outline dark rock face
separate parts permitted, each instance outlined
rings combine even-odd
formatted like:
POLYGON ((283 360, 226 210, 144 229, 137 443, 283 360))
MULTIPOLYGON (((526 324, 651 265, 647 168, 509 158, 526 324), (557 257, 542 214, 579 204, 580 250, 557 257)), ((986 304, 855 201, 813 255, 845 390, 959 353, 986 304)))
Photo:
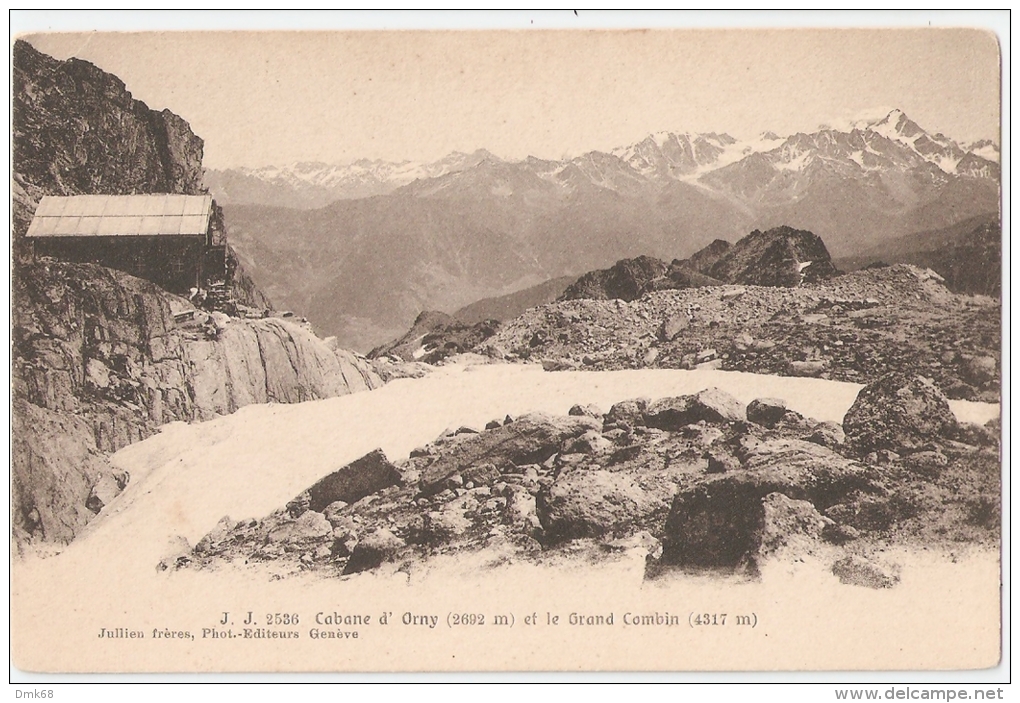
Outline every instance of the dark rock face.
POLYGON ((773 427, 782 419, 786 412, 786 403, 782 399, 768 398, 760 398, 752 401, 747 407, 746 413, 748 421, 757 423, 766 427, 773 427))
POLYGON ((942 391, 926 378, 893 372, 882 377, 862 390, 844 418, 843 427, 849 442, 859 455, 874 451, 912 452, 921 449, 927 442, 942 442, 956 433, 957 422, 942 391))
POLYGON ((830 256, 821 238, 810 232, 783 226, 763 232, 756 230, 739 241, 711 267, 709 275, 725 282, 752 285, 790 287, 831 277, 837 273, 830 256))
POLYGON ((735 566, 756 553, 762 545, 765 533, 765 498, 771 493, 780 493, 791 499, 808 501, 817 508, 823 509, 848 492, 856 490, 874 491, 878 488, 866 467, 850 461, 818 445, 789 439, 775 439, 752 443, 747 451, 738 453, 742 465, 739 471, 708 476, 680 489, 673 504, 665 529, 663 559, 669 563, 699 566, 735 566))
POLYGON ((309 489, 309 510, 321 512, 329 505, 337 501, 352 503, 366 496, 399 483, 401 475, 398 469, 388 461, 382 450, 376 450, 323 478, 309 489))
POLYGON ((652 257, 642 256, 634 259, 623 259, 610 268, 589 272, 570 285, 559 298, 560 300, 589 299, 619 299, 628 301, 637 299, 641 296, 649 282, 664 275, 668 267, 666 263, 652 257))
POLYGON ((168 110, 157 113, 132 97, 121 80, 87 62, 72 58, 61 62, 39 52, 25 41, 16 41, 13 52, 12 157, 25 189, 58 196, 85 193, 172 193, 195 194, 202 192, 202 143, 185 121, 168 110))

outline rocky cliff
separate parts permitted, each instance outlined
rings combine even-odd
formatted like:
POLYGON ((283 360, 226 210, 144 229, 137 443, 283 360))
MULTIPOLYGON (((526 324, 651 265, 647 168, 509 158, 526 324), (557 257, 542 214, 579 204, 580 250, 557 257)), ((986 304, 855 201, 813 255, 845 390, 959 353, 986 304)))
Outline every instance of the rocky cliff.
MULTIPOLYGON (((12 526, 16 541, 68 543, 131 479, 113 470, 106 455, 152 434, 165 422, 208 419, 252 403, 305 401, 373 388, 383 384, 364 360, 348 352, 333 349, 300 325, 278 319, 245 320, 204 313, 148 282, 105 267, 32 259, 21 243, 41 196, 98 193, 203 193, 202 142, 183 119, 167 110, 157 113, 132 97, 121 80, 80 59, 56 60, 18 40, 13 51, 12 151, 12 228, 15 263, 12 279, 12 526)), ((272 308, 228 245, 227 271, 237 303, 264 310, 272 308)), ((214 209, 220 231, 225 230, 221 209, 214 209)))
POLYGON ((72 58, 61 62, 34 49, 30 44, 19 40, 14 44, 12 69, 12 156, 15 167, 14 179, 29 198, 36 201, 43 195, 68 195, 84 193, 176 193, 195 194, 203 192, 203 141, 192 132, 187 122, 168 110, 155 111, 134 98, 120 79, 85 61, 72 58))
POLYGON ((365 361, 347 351, 335 351, 297 324, 274 318, 259 320, 212 318, 146 281, 100 266, 50 262, 18 267, 14 277, 12 394, 14 399, 13 516, 16 537, 67 542, 130 478, 114 474, 105 455, 152 434, 165 422, 209 419, 252 403, 305 401, 336 396, 383 385, 365 361))

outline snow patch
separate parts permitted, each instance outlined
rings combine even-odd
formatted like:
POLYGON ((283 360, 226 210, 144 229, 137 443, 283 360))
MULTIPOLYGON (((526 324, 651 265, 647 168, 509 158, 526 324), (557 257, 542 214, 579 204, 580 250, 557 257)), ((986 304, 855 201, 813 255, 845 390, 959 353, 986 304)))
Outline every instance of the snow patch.
POLYGON ((998 164, 999 158, 999 151, 994 145, 988 144, 976 149, 971 150, 971 153, 979 157, 998 164))

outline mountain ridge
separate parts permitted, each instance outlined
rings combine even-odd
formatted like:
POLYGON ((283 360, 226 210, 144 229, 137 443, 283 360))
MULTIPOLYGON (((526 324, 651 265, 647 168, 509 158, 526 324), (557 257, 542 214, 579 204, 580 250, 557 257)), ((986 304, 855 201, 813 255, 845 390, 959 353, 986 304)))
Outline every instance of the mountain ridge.
MULTIPOLYGON (((735 241, 751 231, 786 226, 819 234, 835 258, 853 257, 893 237, 942 228, 999 207, 998 165, 938 134, 928 134, 898 110, 842 131, 827 129, 783 138, 771 133, 744 143, 724 134, 659 133, 611 153, 594 151, 563 161, 534 158, 508 162, 483 151, 447 163, 439 175, 402 182, 386 194, 336 200, 324 207, 309 209, 267 208, 268 198, 260 205, 226 204, 242 261, 283 307, 300 311, 326 334, 335 334, 345 345, 365 351, 403 334, 422 310, 454 311, 481 299, 496 297, 557 277, 578 276, 628 258, 648 256, 666 261, 687 257, 715 240, 735 241)), ((978 142, 973 148, 986 153, 993 145, 978 142)))
POLYGON ((929 134, 900 110, 893 109, 879 119, 849 121, 842 129, 824 126, 811 133, 798 132, 783 138, 768 130, 755 139, 738 139, 724 133, 671 131, 655 132, 636 143, 603 151, 593 150, 575 157, 553 160, 530 156, 523 159, 501 159, 481 147, 470 154, 455 151, 433 162, 369 160, 361 159, 346 163, 301 162, 283 166, 244 167, 206 170, 206 183, 223 204, 257 203, 306 208, 322 207, 334 201, 388 194, 415 181, 440 177, 472 168, 486 162, 524 165, 551 181, 569 182, 569 178, 558 178, 564 170, 575 169, 597 184, 600 165, 614 159, 632 170, 621 180, 696 180, 707 174, 761 153, 767 162, 781 170, 798 170, 804 166, 804 149, 827 147, 843 147, 839 155, 857 163, 864 171, 881 168, 883 159, 891 159, 916 167, 928 162, 947 174, 990 178, 998 176, 998 146, 988 138, 962 145, 939 133, 929 134), (264 186, 269 184, 280 192, 266 200, 264 186))

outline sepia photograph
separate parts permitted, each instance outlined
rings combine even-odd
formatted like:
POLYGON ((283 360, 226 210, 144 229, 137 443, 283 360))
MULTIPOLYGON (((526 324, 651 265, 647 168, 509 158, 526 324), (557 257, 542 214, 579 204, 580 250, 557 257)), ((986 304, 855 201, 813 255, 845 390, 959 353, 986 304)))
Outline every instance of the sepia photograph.
POLYGON ((564 12, 503 28, 149 29, 11 29, 10 664, 19 675, 403 672, 978 672, 996 669, 1003 658, 1004 494, 1003 331, 1002 36, 969 22, 908 26, 814 26, 753 26, 570 26, 585 13, 564 12))

